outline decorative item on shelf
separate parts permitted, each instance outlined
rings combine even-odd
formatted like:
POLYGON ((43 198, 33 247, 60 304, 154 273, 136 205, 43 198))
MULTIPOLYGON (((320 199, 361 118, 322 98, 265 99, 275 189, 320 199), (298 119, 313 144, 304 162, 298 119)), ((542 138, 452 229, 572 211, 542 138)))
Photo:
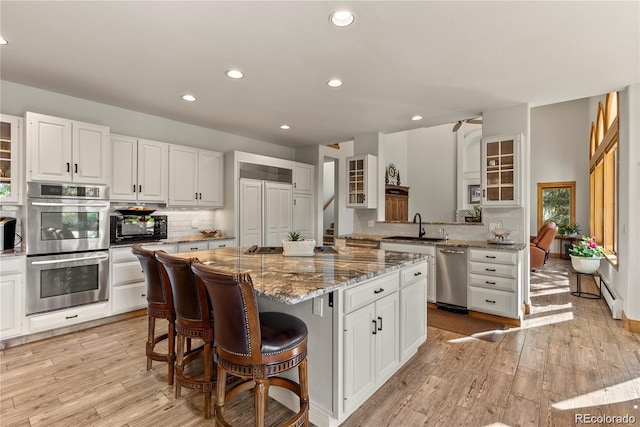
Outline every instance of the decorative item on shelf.
POLYGON ((583 236, 581 241, 573 245, 570 249, 570 255, 573 268, 580 273, 591 274, 595 273, 598 269, 600 264, 600 260, 604 257, 605 251, 603 247, 597 244, 594 237, 583 236))
POLYGON ((283 240, 283 256, 313 256, 316 242, 312 239, 307 240, 305 239, 301 239, 301 233, 297 231, 292 231, 288 233, 288 240, 283 240))
POLYGON ((480 185, 468 185, 468 203, 471 204, 479 204, 481 200, 481 194, 480 185))
POLYGON ((206 237, 217 237, 221 234, 219 230, 206 229, 204 230, 200 230, 200 233, 204 235, 206 237))
POLYGON ((580 227, 577 223, 567 224, 569 223, 564 223, 559 226, 558 230, 558 234, 560 235, 569 236, 577 236, 580 232, 580 227))
POLYGON ((401 184, 400 179, 400 174, 396 167, 393 163, 391 163, 387 166, 385 174, 385 184, 399 185, 401 184))

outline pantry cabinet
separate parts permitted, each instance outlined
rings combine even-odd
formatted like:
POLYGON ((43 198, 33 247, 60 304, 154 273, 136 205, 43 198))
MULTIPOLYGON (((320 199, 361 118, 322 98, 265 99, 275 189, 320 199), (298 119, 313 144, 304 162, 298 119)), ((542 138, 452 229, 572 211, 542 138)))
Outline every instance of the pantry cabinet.
POLYGON ((522 135, 515 135, 511 136, 483 138, 481 147, 482 153, 481 173, 482 201, 482 206, 522 206, 521 196, 520 198, 521 172, 520 149, 522 142, 522 135))
POLYGON ((293 189, 294 193, 304 193, 311 194, 313 191, 314 176, 313 175, 315 166, 301 163, 296 163, 293 167, 293 189))
POLYGON ((159 142, 118 135, 111 135, 112 147, 113 169, 110 196, 111 200, 138 202, 167 202, 168 184, 167 178, 168 156, 168 144, 159 142))
POLYGON ((27 151, 27 181, 41 181, 70 182, 92 184, 108 184, 110 175, 110 136, 108 127, 80 122, 31 112, 26 112, 27 131, 26 135, 27 151))
POLYGON ((169 206, 223 207, 223 153, 170 144, 169 151, 169 206))
POLYGON ((21 154, 21 141, 22 119, 18 117, 4 115, 0 115, 0 204, 9 203, 20 203, 21 177, 21 169, 20 164, 21 154))

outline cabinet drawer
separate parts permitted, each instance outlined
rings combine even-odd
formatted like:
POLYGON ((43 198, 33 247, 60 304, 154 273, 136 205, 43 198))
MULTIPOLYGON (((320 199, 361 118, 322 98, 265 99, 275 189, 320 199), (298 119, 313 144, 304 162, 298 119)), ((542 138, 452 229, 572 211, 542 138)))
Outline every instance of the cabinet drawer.
POLYGON ((130 246, 125 248, 110 249, 110 262, 114 263, 137 260, 136 256, 131 252, 130 246))
POLYGON ((113 288, 112 297, 112 309, 114 314, 136 310, 147 306, 146 293, 146 285, 143 281, 142 283, 135 283, 127 285, 119 286, 113 288))
POLYGON ((30 333, 58 328, 104 317, 108 315, 107 302, 92 304, 45 314, 32 316, 28 318, 30 333))
POLYGON ((516 291, 516 279, 497 277, 489 276, 478 274, 469 274, 469 278, 468 283, 471 286, 476 286, 488 288, 499 289, 509 291, 516 291))
POLYGON ((428 276, 428 265, 425 263, 420 263, 420 264, 405 268, 401 272, 401 282, 400 286, 404 287, 421 280, 426 280, 428 276))
POLYGON ((26 257, 22 256, 10 257, 12 256, 7 256, 2 259, 0 272, 2 275, 14 273, 24 273, 26 257))
POLYGON ((178 245, 178 252, 182 253, 183 252, 201 251, 210 249, 209 248, 209 243, 206 241, 203 241, 199 242, 182 243, 178 245))
POLYGON ((236 246, 235 239, 231 239, 227 240, 219 240, 209 241, 208 244, 208 249, 214 249, 223 248, 234 247, 236 246))
POLYGON ((136 258, 134 261, 117 263, 112 265, 112 274, 111 283, 115 286, 126 283, 144 281, 144 274, 140 263, 136 258))
POLYGON ((478 249, 473 249, 473 248, 469 250, 469 261, 477 261, 495 263, 503 264, 516 265, 517 263, 517 253, 510 251, 497 251, 478 249))
POLYGON ((469 273, 500 277, 511 278, 517 278, 517 266, 495 264, 491 263, 475 262, 469 262, 469 273))
POLYGON ((348 289, 344 291, 345 304, 344 309, 346 314, 350 312, 397 291, 399 283, 399 276, 398 271, 389 275, 375 279, 368 283, 348 289))
POLYGON ((469 286, 468 301, 469 309, 512 318, 517 318, 516 293, 490 289, 480 288, 473 286, 469 286))

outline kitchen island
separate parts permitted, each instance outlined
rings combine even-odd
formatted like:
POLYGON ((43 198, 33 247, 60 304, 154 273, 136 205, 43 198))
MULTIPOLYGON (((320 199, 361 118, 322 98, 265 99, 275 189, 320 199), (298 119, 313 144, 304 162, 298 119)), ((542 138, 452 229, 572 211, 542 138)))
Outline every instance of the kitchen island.
MULTIPOLYGON (((372 249, 341 247, 334 253, 317 253, 311 257, 286 257, 281 254, 244 254, 246 248, 241 247, 183 253, 176 256, 196 259, 224 271, 251 275, 261 311, 279 311, 294 315, 306 322, 309 331, 308 348, 310 403, 310 421, 317 426, 335 426, 340 424, 403 365, 426 339, 426 278, 428 271, 424 255, 372 249)), ((270 390, 270 396, 296 411, 297 399, 288 392, 273 386, 270 390)))

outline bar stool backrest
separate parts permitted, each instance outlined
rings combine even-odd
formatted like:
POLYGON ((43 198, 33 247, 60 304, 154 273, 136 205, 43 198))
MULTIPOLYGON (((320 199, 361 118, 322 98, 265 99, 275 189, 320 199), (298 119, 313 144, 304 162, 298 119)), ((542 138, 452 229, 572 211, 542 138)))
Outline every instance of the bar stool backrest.
POLYGON ((163 273, 155 257, 155 252, 160 252, 164 253, 164 251, 153 251, 144 249, 139 243, 132 246, 132 252, 139 260, 145 275, 146 291, 146 298, 148 303, 158 309, 166 309, 173 310, 173 300, 170 285, 166 277, 163 277, 163 273))

